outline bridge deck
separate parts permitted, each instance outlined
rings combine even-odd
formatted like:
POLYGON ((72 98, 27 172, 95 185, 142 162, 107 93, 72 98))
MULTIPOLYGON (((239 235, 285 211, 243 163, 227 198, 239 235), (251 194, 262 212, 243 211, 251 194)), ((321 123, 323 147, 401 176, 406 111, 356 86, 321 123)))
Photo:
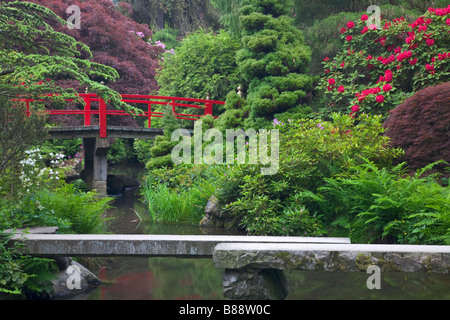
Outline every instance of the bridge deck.
POLYGON ((269 243, 264 244, 256 243, 220 243, 215 248, 213 259, 216 267, 227 269, 254 268, 272 268, 282 270, 307 270, 332 271, 365 271, 369 265, 376 265, 383 271, 420 272, 450 273, 450 246, 440 245, 408 245, 337 243, 281 243, 277 244, 269 243))
POLYGON ((322 243, 347 244, 351 241, 347 238, 307 237, 289 237, 255 236, 209 235, 131 235, 125 234, 121 235, 83 234, 18 234, 12 238, 24 243, 24 249, 26 253, 34 255, 51 256, 145 256, 166 256, 189 257, 199 257, 212 258, 215 248, 219 243, 240 243, 279 244, 322 243))
MULTIPOLYGON (((159 128, 148 128, 134 127, 112 126, 107 126, 108 137, 113 138, 130 138, 149 139, 153 139, 159 135, 163 135, 163 129, 159 128)), ((55 139, 62 139, 85 138, 95 138, 99 137, 99 126, 68 126, 64 127, 54 127, 49 130, 50 138, 55 139)))

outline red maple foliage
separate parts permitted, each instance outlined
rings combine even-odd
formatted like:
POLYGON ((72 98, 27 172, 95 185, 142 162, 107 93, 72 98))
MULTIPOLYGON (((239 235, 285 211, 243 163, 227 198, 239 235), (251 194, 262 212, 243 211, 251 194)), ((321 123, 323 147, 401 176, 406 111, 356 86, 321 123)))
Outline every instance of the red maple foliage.
MULTIPOLYGON (((48 8, 67 21, 73 13, 72 11, 67 12, 68 6, 75 5, 80 8, 80 29, 70 29, 66 26, 47 21, 55 30, 69 35, 90 47, 92 54, 91 61, 106 65, 116 69, 120 77, 117 81, 104 84, 122 94, 153 94, 157 92, 158 86, 155 76, 159 66, 160 56, 165 50, 159 46, 152 46, 148 42, 152 35, 152 31, 145 25, 137 23, 130 18, 132 10, 131 5, 121 2, 117 7, 109 0, 25 0, 29 2, 33 2, 48 8)), ((83 117, 65 116, 52 116, 52 121, 69 126, 83 125, 83 117)), ((132 117, 108 117, 108 125, 137 126, 137 121, 132 117)), ((62 88, 73 88, 80 93, 86 92, 86 87, 73 80, 59 80, 55 83, 62 88)), ((87 55, 80 58, 90 59, 87 55)), ((73 108, 73 106, 67 106, 63 108, 73 108)), ((93 125, 97 120, 93 118, 93 125)), ((104 79, 91 79, 101 81, 104 79)), ((14 0, 4 0, 9 2, 14 0)), ((108 105, 108 109, 113 108, 108 105)))
MULTIPOLYGON (((159 66, 158 56, 164 50, 157 46, 151 46, 143 39, 151 39, 152 31, 146 26, 137 23, 123 14, 127 9, 131 12, 131 7, 127 8, 128 4, 122 3, 117 8, 110 0, 26 0, 37 3, 50 9, 66 21, 73 14, 65 12, 70 5, 76 5, 81 9, 80 29, 70 29, 66 26, 52 25, 55 30, 69 35, 89 46, 93 55, 91 60, 112 67, 118 71, 120 78, 116 81, 106 85, 120 93, 135 94, 148 94, 153 93, 159 88, 155 79, 156 70, 159 66), (145 37, 140 37, 135 34, 140 32, 145 37)), ((78 92, 84 92, 84 88, 74 86, 78 92)))
MULTIPOLYGON (((389 116, 384 125, 387 129, 386 135, 391 138, 391 144, 395 147, 401 147, 405 152, 404 159, 408 164, 411 169, 417 169, 439 160, 444 160, 450 163, 450 82, 446 82, 435 86, 425 88, 419 91, 409 98, 402 104, 391 110, 389 116)), ((450 166, 445 164, 435 168, 438 171, 445 174, 444 168, 450 166)))

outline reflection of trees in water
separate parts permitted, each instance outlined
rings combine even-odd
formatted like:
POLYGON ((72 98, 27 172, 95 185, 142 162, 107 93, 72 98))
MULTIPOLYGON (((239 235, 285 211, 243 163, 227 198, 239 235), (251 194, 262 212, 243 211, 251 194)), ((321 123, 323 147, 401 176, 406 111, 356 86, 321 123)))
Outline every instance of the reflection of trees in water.
MULTIPOLYGON (((112 284, 101 285, 98 290, 94 291, 89 299, 164 299, 168 300, 181 299, 223 299, 222 286, 222 270, 215 268, 211 259, 202 259, 160 258, 116 257, 114 265, 108 266, 106 272, 112 284), (104 296, 100 296, 102 287, 104 296)), ((329 272, 299 271, 284 272, 289 282, 290 292, 286 299, 300 300, 305 299, 421 299, 450 299, 450 275, 417 273, 381 273, 381 290, 369 290, 366 285, 366 281, 369 275, 364 272, 329 272)), ((197 225, 169 223, 162 223, 151 221, 145 205, 134 197, 130 199, 124 198, 118 198, 115 205, 119 210, 111 210, 110 215, 118 218, 115 224, 122 234, 128 229, 129 233, 160 234, 203 234, 197 225), (135 210, 143 220, 136 230, 136 215, 135 210)))
POLYGON ((148 265, 159 285, 155 287, 152 293, 153 298, 158 299, 167 299, 171 300, 176 299, 223 299, 222 286, 222 271, 215 268, 211 259, 192 259, 170 258, 148 258, 148 265))
POLYGON ((381 289, 377 289, 369 290, 366 285, 367 278, 371 275, 364 272, 328 272, 306 271, 293 271, 285 273, 289 282, 290 293, 286 299, 298 300, 309 299, 313 300, 334 299, 344 300, 395 299, 406 299, 410 300, 419 299, 423 300, 430 299, 450 299, 450 275, 440 274, 389 272, 381 273, 381 289))

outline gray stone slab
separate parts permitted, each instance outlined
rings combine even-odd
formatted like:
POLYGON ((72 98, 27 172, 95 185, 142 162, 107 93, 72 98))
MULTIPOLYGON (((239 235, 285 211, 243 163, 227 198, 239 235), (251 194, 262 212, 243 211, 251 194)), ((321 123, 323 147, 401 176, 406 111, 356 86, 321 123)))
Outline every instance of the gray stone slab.
MULTIPOLYGON (((126 127, 118 126, 107 126, 107 132, 108 138, 131 138, 154 139, 158 135, 163 135, 163 129, 159 128, 126 127)), ((66 127, 54 127, 50 129, 50 138, 55 139, 89 138, 95 138, 99 136, 99 126, 68 126, 66 127)))
POLYGON ((58 227, 54 226, 42 226, 40 227, 25 228, 15 229, 8 229, 3 232, 7 233, 26 234, 54 234, 58 229, 58 227))
POLYGON ((130 235, 72 234, 29 234, 25 235, 17 235, 14 240, 19 240, 25 244, 26 253, 37 255, 62 256, 126 256, 130 255, 147 256, 167 256, 190 257, 212 257, 215 247, 220 243, 230 243, 234 242, 245 243, 274 243, 278 244, 287 243, 349 243, 349 238, 303 237, 276 237, 254 236, 210 235, 130 235))
POLYGON ((420 271, 442 273, 448 273, 450 269, 450 246, 400 245, 331 244, 319 244, 315 243, 305 244, 292 244, 285 243, 275 244, 269 243, 265 244, 259 243, 221 243, 216 246, 213 256, 214 263, 217 268, 230 269, 253 268, 266 269, 295 270, 344 271, 366 271, 369 265, 376 265, 383 271, 416 272, 420 271))

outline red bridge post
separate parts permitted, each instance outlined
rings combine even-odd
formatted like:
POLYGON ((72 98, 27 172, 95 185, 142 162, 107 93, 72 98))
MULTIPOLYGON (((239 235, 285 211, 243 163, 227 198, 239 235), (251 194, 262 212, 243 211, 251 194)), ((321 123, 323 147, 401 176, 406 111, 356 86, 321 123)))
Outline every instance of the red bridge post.
POLYGON ((87 95, 83 97, 83 98, 85 102, 84 113, 84 125, 87 126, 91 126, 91 103, 90 96, 87 95))
POLYGON ((151 104, 149 101, 148 106, 148 128, 151 128, 151 104))
POLYGON ((100 130, 99 137, 102 138, 106 138, 107 136, 107 128, 106 109, 106 103, 101 97, 99 100, 99 124, 100 130))
POLYGON ((205 116, 209 114, 212 115, 213 112, 212 112, 213 107, 211 102, 207 102, 206 104, 205 102, 205 109, 204 114, 205 116))

